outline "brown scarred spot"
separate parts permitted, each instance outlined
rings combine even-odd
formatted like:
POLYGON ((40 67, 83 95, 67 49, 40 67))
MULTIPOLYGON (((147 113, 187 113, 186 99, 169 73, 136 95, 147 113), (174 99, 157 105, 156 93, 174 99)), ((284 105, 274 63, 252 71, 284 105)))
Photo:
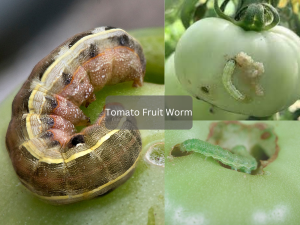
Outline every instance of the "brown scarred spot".
POLYGON ((201 89, 201 91, 207 94, 209 93, 209 88, 205 86, 202 86, 201 89))
POLYGON ((272 135, 268 132, 264 132, 261 136, 261 139, 265 140, 266 139, 267 139, 272 135))

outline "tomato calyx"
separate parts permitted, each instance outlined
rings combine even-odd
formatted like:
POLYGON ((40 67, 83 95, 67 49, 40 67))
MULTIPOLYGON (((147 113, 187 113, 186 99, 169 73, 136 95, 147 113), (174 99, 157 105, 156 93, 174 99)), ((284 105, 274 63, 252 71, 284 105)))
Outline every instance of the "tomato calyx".
POLYGON ((280 20, 279 14, 275 8, 270 4, 263 0, 251 0, 239 1, 239 5, 233 17, 228 16, 224 12, 229 0, 224 0, 220 8, 218 4, 218 0, 214 0, 214 8, 218 16, 233 23, 238 26, 242 27, 244 30, 259 31, 268 30, 272 28, 278 24, 280 20))

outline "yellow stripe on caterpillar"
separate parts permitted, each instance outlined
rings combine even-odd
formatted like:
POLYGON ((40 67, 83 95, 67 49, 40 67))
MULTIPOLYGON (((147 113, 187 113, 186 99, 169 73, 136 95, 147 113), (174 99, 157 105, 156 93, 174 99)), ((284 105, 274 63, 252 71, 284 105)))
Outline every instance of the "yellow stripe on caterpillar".
POLYGON ((90 153, 99 147, 114 134, 118 132, 120 127, 121 127, 126 120, 125 116, 120 123, 122 124, 120 125, 119 125, 117 129, 113 130, 101 138, 95 145, 88 149, 84 151, 76 153, 65 159, 62 158, 58 159, 49 158, 45 157, 45 155, 31 142, 32 140, 23 143, 23 146, 36 158, 41 162, 51 163, 52 164, 67 163, 78 158, 90 153))
MULTIPOLYGON (((88 196, 100 191, 106 187, 118 181, 126 176, 135 168, 138 161, 140 157, 140 154, 139 156, 135 161, 133 165, 124 173, 122 175, 111 181, 90 191, 75 195, 55 196, 45 196, 39 195, 36 193, 34 193, 36 196, 42 199, 53 202, 58 201, 72 199, 81 198, 87 196, 88 198, 88 196)), ((21 179, 22 183, 26 184, 27 187, 31 187, 33 190, 33 187, 25 181, 21 179)))

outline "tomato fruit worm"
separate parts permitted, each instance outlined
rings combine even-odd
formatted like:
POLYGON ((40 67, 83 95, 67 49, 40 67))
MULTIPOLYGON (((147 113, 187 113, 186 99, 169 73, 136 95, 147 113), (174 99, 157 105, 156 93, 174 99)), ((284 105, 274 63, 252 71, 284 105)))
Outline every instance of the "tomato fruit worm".
POLYGON ((14 99, 12 106, 12 117, 6 134, 6 145, 15 170, 20 180, 24 186, 40 198, 54 204, 64 204, 71 203, 101 195, 117 187, 126 181, 133 173, 142 148, 141 136, 137 129, 125 129, 134 126, 133 122, 127 118, 118 118, 115 130, 110 130, 105 127, 106 116, 103 111, 95 124, 91 125, 88 117, 84 115, 79 106, 83 105, 87 106, 95 100, 94 92, 101 90, 106 85, 111 85, 127 81, 133 81, 133 87, 143 86, 146 62, 141 45, 123 29, 105 26, 75 35, 55 49, 35 66, 32 72, 14 99), (75 125, 88 126, 79 133, 76 133, 75 125))
POLYGON ((249 173, 257 168, 257 162, 255 158, 250 155, 244 146, 236 146, 230 151, 224 149, 219 146, 211 144, 207 142, 197 139, 190 139, 185 141, 180 144, 180 149, 182 152, 187 151, 191 151, 196 152, 202 154, 207 157, 211 157, 230 167, 235 170, 239 170, 242 172, 249 173))

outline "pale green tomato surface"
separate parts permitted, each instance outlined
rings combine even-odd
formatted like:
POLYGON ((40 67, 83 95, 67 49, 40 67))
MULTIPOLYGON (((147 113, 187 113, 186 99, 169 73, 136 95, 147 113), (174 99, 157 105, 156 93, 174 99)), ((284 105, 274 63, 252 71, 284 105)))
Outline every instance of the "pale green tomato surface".
MULTIPOLYGON (((240 120, 245 119, 248 117, 247 116, 239 114, 232 113, 222 110, 207 103, 203 101, 197 99, 193 97, 193 119, 196 120, 240 120)), ((175 74, 174 61, 174 54, 172 54, 167 60, 165 64, 165 91, 166 95, 184 95, 188 96, 189 95, 183 88, 179 82, 175 74)), ((178 104, 176 101, 174 104, 178 104)), ((168 107, 172 108, 171 106, 168 107)))
MULTIPOLYGON (((166 160, 165 175, 165 225, 188 225, 192 224, 203 225, 207 224, 212 225, 227 224, 234 225, 280 225, 298 225, 300 220, 300 175, 299 171, 300 165, 300 159, 299 152, 300 140, 298 137, 300 130, 300 123, 291 122, 266 122, 273 126, 275 131, 278 136, 278 143, 280 150, 277 159, 268 165, 264 170, 267 173, 263 175, 251 175, 222 167, 218 162, 210 157, 208 158, 198 153, 194 153, 186 156, 173 158, 169 156, 166 160)), ((188 139, 195 138, 206 140, 211 122, 207 121, 194 121, 194 127, 190 130, 174 130, 165 132, 165 153, 168 157, 172 147, 188 139)), ((253 124, 253 122, 247 122, 247 124, 253 124)))
POLYGON ((246 31, 228 21, 217 18, 205 18, 195 23, 187 29, 179 41, 175 53, 175 64, 176 74, 181 84, 192 96, 200 98, 227 111, 260 117, 269 116, 286 108, 295 102, 300 96, 300 38, 294 33, 288 29, 280 26, 277 26, 268 31, 257 32, 253 31, 246 31), (242 72, 237 65, 232 76, 232 82, 236 89, 246 96, 247 100, 243 101, 237 100, 231 96, 222 83, 222 77, 224 66, 229 59, 234 59, 236 55, 243 51, 255 61, 263 64, 264 72, 258 80, 258 83, 264 92, 262 96, 257 95, 253 87, 242 72), (203 91, 204 86, 208 91, 203 91))
MULTIPOLYGON (((142 155, 138 163, 134 174, 122 185, 106 195, 91 200, 83 201, 74 204, 59 206, 53 206, 40 200, 28 191, 19 181, 14 171, 12 164, 5 146, 5 138, 6 132, 11 116, 11 105, 14 95, 13 93, 10 97, 0 104, 0 113, 1 117, 0 128, 0 161, 1 167, 0 174, 1 178, 0 191, 0 224, 10 225, 25 224, 70 224, 74 225, 91 224, 133 224, 140 225, 155 224, 164 225, 164 170, 161 166, 156 166, 147 162, 144 158, 146 152, 154 143, 164 142, 164 131, 158 131, 154 130, 148 131, 141 131, 143 146, 142 155)), ((97 100, 88 107, 84 112, 94 121, 101 111, 104 105, 105 98, 109 95, 150 95, 154 92, 157 95, 164 95, 164 86, 155 84, 145 83, 143 87, 137 88, 131 88, 132 82, 106 87, 96 94, 97 100)))

